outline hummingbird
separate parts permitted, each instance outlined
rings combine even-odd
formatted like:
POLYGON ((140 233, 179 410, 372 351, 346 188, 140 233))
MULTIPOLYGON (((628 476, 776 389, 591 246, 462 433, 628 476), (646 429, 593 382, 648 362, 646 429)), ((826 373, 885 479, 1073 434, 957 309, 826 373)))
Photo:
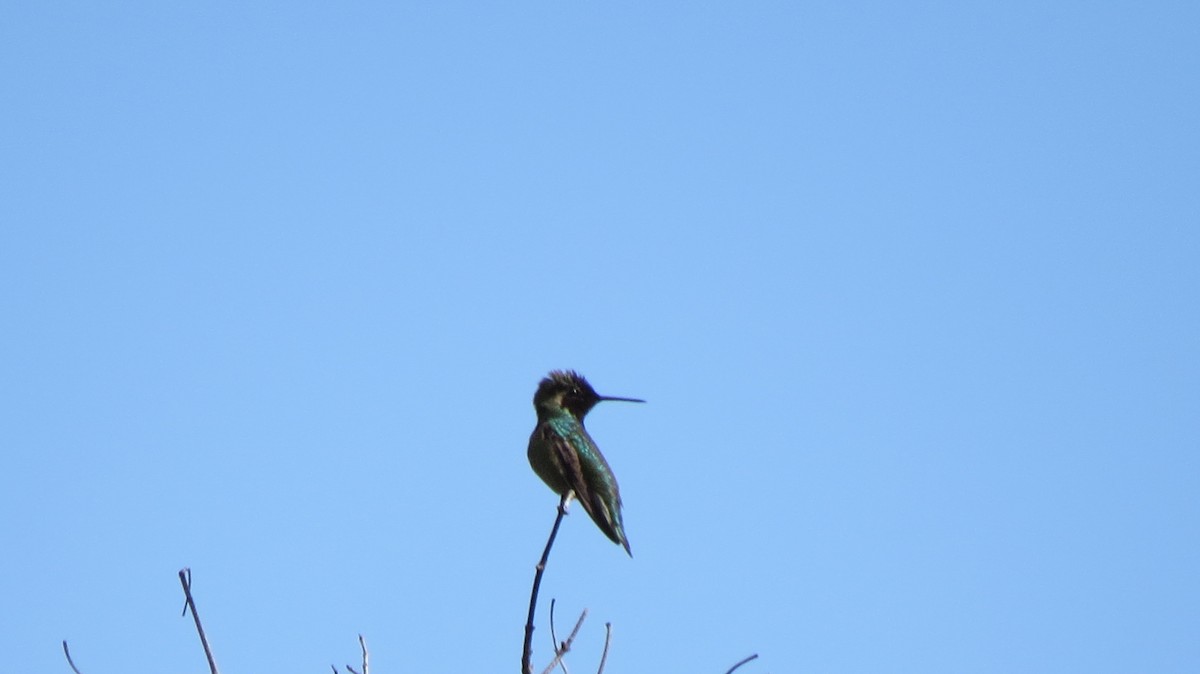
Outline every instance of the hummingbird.
POLYGON ((528 458, 534 471, 556 494, 564 495, 572 491, 586 512, 606 536, 622 546, 631 557, 630 544, 623 529, 622 504, 616 478, 601 452, 584 427, 584 416, 600 401, 646 402, 640 399, 598 395, 584 377, 573 371, 556 371, 541 380, 533 399, 538 422, 531 436, 528 449, 528 458))

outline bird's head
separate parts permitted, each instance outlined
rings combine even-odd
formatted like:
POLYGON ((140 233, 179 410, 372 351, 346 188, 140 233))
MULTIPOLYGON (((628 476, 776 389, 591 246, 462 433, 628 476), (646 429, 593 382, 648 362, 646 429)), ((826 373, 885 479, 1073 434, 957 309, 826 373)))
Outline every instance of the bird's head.
POLYGON ((646 402, 640 399, 599 395, 583 376, 573 371, 556 370, 551 372, 540 383, 533 401, 540 415, 544 412, 553 412, 563 408, 580 420, 600 401, 646 402))

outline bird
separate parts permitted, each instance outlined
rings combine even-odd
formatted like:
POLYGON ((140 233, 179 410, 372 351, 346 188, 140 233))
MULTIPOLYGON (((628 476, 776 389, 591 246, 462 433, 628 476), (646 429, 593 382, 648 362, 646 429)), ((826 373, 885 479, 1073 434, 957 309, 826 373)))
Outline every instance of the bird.
POLYGON ((606 460, 584 426, 584 417, 600 401, 646 402, 640 399, 599 395, 583 376, 574 371, 556 370, 541 380, 533 399, 538 421, 529 441, 528 458, 533 470, 555 493, 564 497, 572 491, 586 512, 605 535, 632 556, 629 542, 624 530, 621 497, 616 478, 606 460))

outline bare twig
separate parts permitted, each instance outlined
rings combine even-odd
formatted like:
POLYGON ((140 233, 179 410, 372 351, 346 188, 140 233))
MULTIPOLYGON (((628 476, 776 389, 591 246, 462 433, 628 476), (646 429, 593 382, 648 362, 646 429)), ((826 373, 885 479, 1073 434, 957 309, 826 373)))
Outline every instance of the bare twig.
POLYGON ((536 569, 532 590, 523 646, 522 669, 522 674, 532 674, 532 639, 537 598, 542 578, 552 546, 563 518, 567 513, 567 506, 574 493, 569 491, 561 497, 557 511, 557 515, 542 555, 536 569))
POLYGON ((207 659, 211 674, 220 674, 197 612, 190 588, 191 584, 191 573, 190 568, 185 568, 179 571, 179 577, 185 596, 185 611, 190 610, 207 659))
POLYGON ((333 674, 340 674, 337 669, 335 665, 331 665, 331 668, 333 672, 333 674))
POLYGON ((606 632, 606 638, 597 674, 603 674, 611 639, 611 622, 605 622, 606 632))
POLYGON ((355 670, 352 666, 347 664, 346 666, 347 670, 353 674, 361 674, 355 670))
POLYGON ((362 670, 361 674, 369 674, 368 652, 364 637, 359 633, 358 638, 360 644, 362 655, 362 670))
MULTIPOLYGON (((552 648, 557 649, 559 645, 556 634, 556 629, 554 615, 556 599, 552 598, 550 605, 550 611, 549 622, 550 632, 552 639, 552 648)), ((560 661, 564 674, 569 674, 565 661, 566 660, 560 661)))
POLYGON ((752 654, 737 663, 730 668, 725 674, 731 674, 740 667, 745 664, 759 657, 758 654, 752 654))
POLYGON ((561 661, 564 655, 570 650, 571 646, 579 631, 588 613, 587 609, 584 609, 581 614, 575 626, 567 638, 555 651, 555 657, 543 672, 543 674, 550 674, 561 661))
POLYGON ((67 642, 66 640, 63 640, 62 645, 65 656, 71 668, 75 674, 81 674, 80 670, 76 666, 70 654, 67 642))

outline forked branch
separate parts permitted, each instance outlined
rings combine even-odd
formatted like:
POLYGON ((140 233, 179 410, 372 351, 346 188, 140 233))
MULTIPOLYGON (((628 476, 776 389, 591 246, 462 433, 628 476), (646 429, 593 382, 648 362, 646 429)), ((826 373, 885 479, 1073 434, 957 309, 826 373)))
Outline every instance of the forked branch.
POLYGON ((545 669, 542 674, 550 674, 560 663, 563 657, 570 649, 588 613, 587 609, 584 609, 581 614, 576 624, 566 640, 561 643, 555 650, 555 657, 545 669))

